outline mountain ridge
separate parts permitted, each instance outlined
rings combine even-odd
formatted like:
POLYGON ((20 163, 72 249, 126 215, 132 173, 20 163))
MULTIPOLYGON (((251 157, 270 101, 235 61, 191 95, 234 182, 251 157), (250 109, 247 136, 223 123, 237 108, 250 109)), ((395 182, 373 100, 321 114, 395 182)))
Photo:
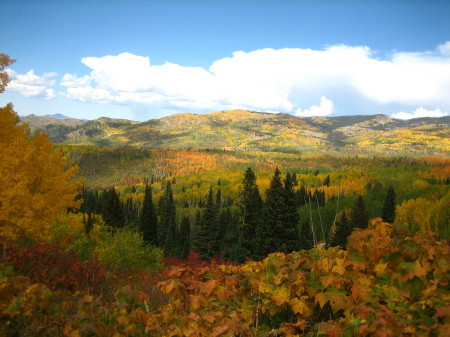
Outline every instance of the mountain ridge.
POLYGON ((37 130, 49 133, 49 138, 57 143, 80 145, 121 146, 180 149, 211 149, 298 152, 318 151, 338 152, 347 151, 364 154, 393 151, 397 153, 448 156, 450 152, 450 116, 431 118, 421 118, 406 120, 394 119, 386 115, 360 115, 329 117, 299 117, 287 114, 275 114, 235 109, 202 114, 181 113, 141 122, 103 117, 94 120, 60 119, 50 117, 28 116, 20 119, 28 124, 33 131, 37 130))

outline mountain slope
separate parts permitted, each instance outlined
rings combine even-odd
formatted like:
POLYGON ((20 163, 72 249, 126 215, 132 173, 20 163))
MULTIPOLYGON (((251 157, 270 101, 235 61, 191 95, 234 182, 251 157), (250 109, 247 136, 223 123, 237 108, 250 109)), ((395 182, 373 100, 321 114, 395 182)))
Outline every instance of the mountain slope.
POLYGON ((450 117, 413 119, 405 121, 393 119, 384 115, 370 115, 327 117, 313 117, 301 118, 286 114, 275 114, 237 110, 233 110, 202 114, 177 114, 144 122, 105 118, 88 121, 31 116, 21 119, 29 124, 32 129, 48 132, 50 138, 56 142, 70 144, 87 144, 105 146, 131 146, 178 149, 188 148, 205 149, 248 150, 296 152, 345 152, 350 151, 356 154, 372 154, 392 152, 409 155, 431 155, 448 156, 450 152, 450 117))

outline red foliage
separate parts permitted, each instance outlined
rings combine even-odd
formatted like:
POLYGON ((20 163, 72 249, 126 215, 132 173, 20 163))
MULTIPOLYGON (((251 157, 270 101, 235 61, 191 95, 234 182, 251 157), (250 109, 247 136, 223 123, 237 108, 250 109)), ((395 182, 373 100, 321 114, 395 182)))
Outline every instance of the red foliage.
POLYGON ((27 276, 34 282, 44 284, 50 289, 87 290, 94 292, 98 292, 100 287, 104 282, 106 278, 106 267, 95 260, 87 261, 82 261, 78 255, 73 252, 65 251, 60 245, 42 244, 32 244, 27 246, 9 245, 6 249, 6 261, 12 265, 16 273, 27 276))

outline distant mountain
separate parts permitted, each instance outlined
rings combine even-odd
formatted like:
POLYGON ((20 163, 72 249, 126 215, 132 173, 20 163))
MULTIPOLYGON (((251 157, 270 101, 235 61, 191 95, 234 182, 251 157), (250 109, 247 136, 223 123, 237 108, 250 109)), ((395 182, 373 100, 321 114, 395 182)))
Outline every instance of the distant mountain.
POLYGON ((412 119, 408 120, 397 120, 384 115, 366 115, 331 117, 297 117, 287 114, 276 114, 238 110, 232 110, 203 114, 177 114, 144 122, 137 122, 119 119, 101 118, 95 120, 85 121, 74 119, 59 119, 52 117, 29 116, 22 118, 31 128, 47 132, 52 140, 59 143, 74 144, 84 144, 104 146, 126 146, 171 149, 210 149, 270 151, 278 151, 294 153, 324 152, 328 153, 377 154, 433 155, 450 156, 450 117, 412 119))
POLYGON ((56 114, 51 114, 53 115, 47 114, 41 117, 50 117, 60 119, 69 119, 69 117, 58 113, 56 114))

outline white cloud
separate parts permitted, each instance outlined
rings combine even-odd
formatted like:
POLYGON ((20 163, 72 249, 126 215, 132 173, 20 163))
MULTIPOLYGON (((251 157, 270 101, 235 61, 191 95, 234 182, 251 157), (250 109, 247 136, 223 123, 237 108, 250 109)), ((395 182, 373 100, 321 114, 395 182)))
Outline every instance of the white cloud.
POLYGON ((432 110, 428 110, 422 107, 420 107, 411 113, 407 113, 402 111, 398 113, 391 115, 392 118, 408 120, 407 119, 426 117, 440 117, 449 116, 449 112, 444 112, 439 109, 432 110))
POLYGON ((334 111, 334 105, 332 101, 328 99, 324 96, 322 96, 320 100, 320 105, 318 106, 314 105, 309 108, 310 109, 301 110, 299 107, 296 111, 295 115, 298 116, 304 117, 315 116, 326 116, 332 114, 334 111))
POLYGON ((30 97, 44 99, 51 99, 56 97, 54 90, 55 89, 49 88, 54 86, 56 82, 53 78, 58 74, 53 72, 45 73, 41 76, 36 75, 32 69, 25 74, 17 74, 14 70, 8 69, 7 71, 12 81, 8 85, 7 90, 10 92, 17 92, 27 97, 30 97))
POLYGON ((70 74, 65 74, 62 79, 61 83, 60 84, 61 86, 70 87, 82 87, 89 86, 91 83, 91 78, 87 75, 86 75, 82 77, 77 77, 76 75, 70 74))
POLYGON ((450 108, 450 42, 445 42, 434 51, 423 53, 396 53, 386 60, 377 59, 369 48, 364 46, 353 47, 344 45, 330 46, 323 50, 299 49, 263 49, 250 52, 237 51, 230 57, 217 60, 207 69, 199 67, 187 67, 171 63, 152 65, 149 57, 123 53, 116 56, 86 57, 81 60, 91 70, 89 74, 81 77, 67 73, 60 84, 67 87, 66 95, 74 100, 128 104, 140 103, 160 108, 205 109, 209 110, 216 109, 241 108, 263 111, 325 114, 333 109, 333 103, 325 95, 334 100, 345 91, 375 104, 433 105, 442 109, 450 108), (302 111, 301 107, 308 103, 303 98, 316 99, 322 96, 321 105, 302 111))

